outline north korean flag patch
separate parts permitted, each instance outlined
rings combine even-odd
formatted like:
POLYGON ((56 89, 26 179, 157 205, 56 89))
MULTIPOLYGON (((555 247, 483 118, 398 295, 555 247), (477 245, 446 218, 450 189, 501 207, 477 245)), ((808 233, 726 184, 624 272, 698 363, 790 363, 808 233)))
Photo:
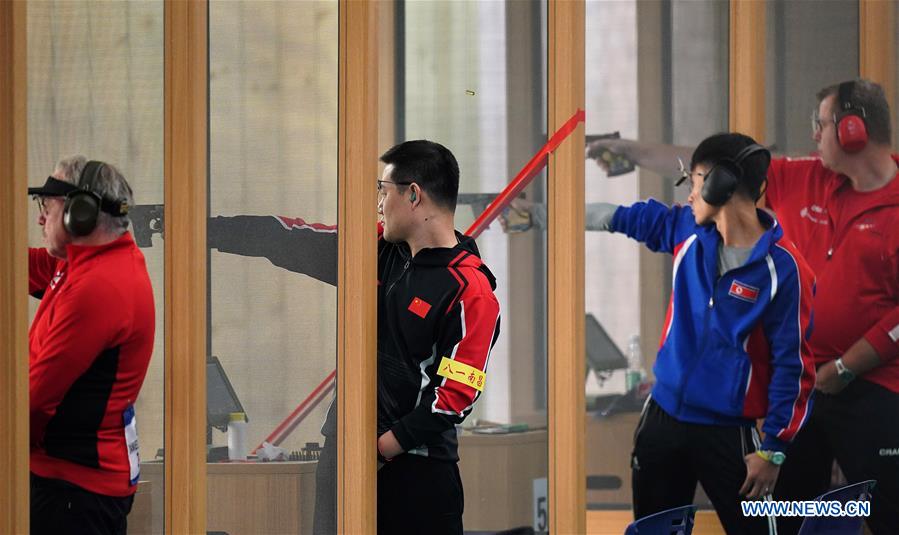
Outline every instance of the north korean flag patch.
POLYGON ((729 295, 742 300, 753 303, 757 301, 759 294, 759 289, 735 280, 731 284, 729 291, 729 295))
POLYGON ((408 308, 408 310, 423 319, 425 318, 431 308, 431 305, 422 299, 417 297, 415 297, 411 302, 408 308))

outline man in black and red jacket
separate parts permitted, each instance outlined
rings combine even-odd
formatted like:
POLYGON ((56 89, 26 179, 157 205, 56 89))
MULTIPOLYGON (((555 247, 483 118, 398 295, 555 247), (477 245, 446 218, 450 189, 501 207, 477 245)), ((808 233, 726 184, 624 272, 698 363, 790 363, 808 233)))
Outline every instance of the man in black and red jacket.
POLYGON ((484 387, 489 356, 499 332, 499 305, 494 295, 495 279, 479 257, 475 241, 453 230, 459 171, 455 158, 444 146, 428 141, 409 141, 391 148, 380 158, 386 165, 379 186, 379 213, 382 219, 378 261, 378 455, 387 462, 378 472, 378 527, 380 533, 462 533, 463 491, 458 469, 457 434, 455 427, 468 415, 484 387))
MULTIPOLYGON (((382 178, 378 181, 380 223, 378 253, 378 457, 383 464, 378 473, 378 530, 382 533, 462 533, 463 492, 457 465, 459 459, 455 425, 462 422, 485 387, 488 358, 499 331, 499 306, 493 292, 496 280, 481 260, 474 240, 453 230, 459 178, 458 164, 449 150, 436 143, 420 140, 398 144, 380 158, 386 165, 382 178)), ((336 284, 337 227, 307 222, 298 218, 259 216, 210 217, 209 224, 209 246, 222 252, 267 258, 278 267, 305 274, 329 284, 336 284)), ((317 472, 317 492, 314 534, 336 533, 335 456, 336 414, 333 403, 321 432, 326 437, 317 472)))
POLYGON ((124 534, 138 480, 140 463, 134 405, 147 371, 154 343, 155 315, 153 295, 144 258, 128 231, 127 209, 133 205, 131 188, 114 166, 77 156, 62 160, 42 187, 28 189, 38 202, 38 219, 47 248, 29 249, 29 293, 41 299, 29 333, 31 516, 31 533, 83 533, 124 534))

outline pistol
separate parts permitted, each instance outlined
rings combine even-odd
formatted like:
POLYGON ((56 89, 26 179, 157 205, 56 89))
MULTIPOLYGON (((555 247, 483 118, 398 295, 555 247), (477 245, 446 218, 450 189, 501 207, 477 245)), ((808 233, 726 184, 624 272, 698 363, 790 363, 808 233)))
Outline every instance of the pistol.
POLYGON ((459 193, 457 199, 457 204, 470 205, 475 217, 476 218, 482 214, 493 200, 500 194, 498 193, 459 193))
MULTIPOLYGON (((608 167, 607 177, 613 177, 629 173, 635 170, 635 164, 623 155, 615 152, 605 147, 599 157, 605 162, 608 167)), ((593 141, 605 139, 620 139, 620 133, 617 131, 611 133, 594 135, 589 134, 585 135, 585 142, 588 146, 593 141)))
POLYGON ((136 244, 141 248, 152 247, 152 234, 158 234, 164 238, 164 205, 160 204, 149 204, 145 205, 136 205, 130 209, 128 215, 131 221, 132 230, 136 244))
MULTIPOLYGON (((495 199, 500 193, 459 193, 457 199, 457 204, 462 204, 471 205, 475 218, 479 217, 495 199)), ((523 212, 507 206, 500 215, 506 222, 506 227, 508 232, 521 232, 530 228, 532 224, 529 212, 523 212)), ((524 193, 518 196, 524 199, 524 193)))

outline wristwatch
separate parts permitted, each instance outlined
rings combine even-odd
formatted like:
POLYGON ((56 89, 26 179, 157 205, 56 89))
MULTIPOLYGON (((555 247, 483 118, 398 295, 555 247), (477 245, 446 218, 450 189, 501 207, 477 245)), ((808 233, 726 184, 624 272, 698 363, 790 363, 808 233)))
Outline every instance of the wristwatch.
POLYGON ((846 367, 843 362, 841 357, 835 360, 835 366, 839 377, 843 382, 848 383, 855 379, 856 374, 846 367))
POLYGON ((775 466, 779 466, 783 464, 786 458, 786 456, 783 452, 779 451, 767 450, 756 450, 756 454, 763 459, 775 465, 775 466))

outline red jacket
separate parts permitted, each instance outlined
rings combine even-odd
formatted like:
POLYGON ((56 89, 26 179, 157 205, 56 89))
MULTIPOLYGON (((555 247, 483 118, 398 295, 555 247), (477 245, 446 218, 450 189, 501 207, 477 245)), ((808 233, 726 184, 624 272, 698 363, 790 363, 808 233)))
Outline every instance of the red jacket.
POLYGON ((54 259, 43 249, 29 249, 29 293, 41 299, 29 333, 30 385, 31 471, 39 476, 64 480, 96 493, 113 496, 126 496, 135 493, 139 467, 136 426, 126 426, 146 373, 154 344, 155 310, 152 290, 144 258, 127 232, 114 242, 100 247, 67 246, 67 261, 54 259))
POLYGON ((826 169, 818 158, 774 159, 769 170, 768 205, 775 210, 789 238, 793 240, 816 275, 817 289, 813 310, 814 324, 810 344, 818 364, 838 358, 863 336, 880 355, 882 364, 862 377, 899 393, 899 311, 899 175, 883 188, 870 192, 856 192, 847 177, 826 169))

